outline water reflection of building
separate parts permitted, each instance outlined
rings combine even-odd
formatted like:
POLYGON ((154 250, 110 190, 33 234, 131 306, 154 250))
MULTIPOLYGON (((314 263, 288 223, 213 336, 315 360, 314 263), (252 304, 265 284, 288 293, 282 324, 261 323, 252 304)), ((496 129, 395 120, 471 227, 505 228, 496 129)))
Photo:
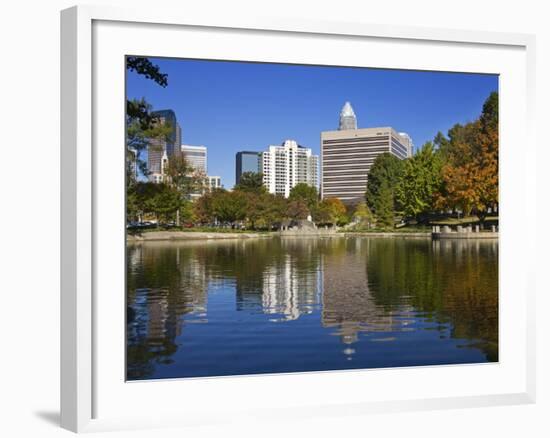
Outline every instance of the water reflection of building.
MULTIPOLYGON (((388 331, 393 327, 393 319, 390 313, 384 312, 375 302, 369 288, 366 265, 367 239, 342 240, 338 239, 331 243, 336 247, 322 257, 323 286, 322 313, 322 323, 324 327, 335 328, 343 343, 351 344, 357 341, 359 332, 388 331), (336 248, 339 244, 340 248, 336 248)), ((349 353, 353 353, 353 349, 349 349, 349 353)))
POLYGON ((264 312, 268 314, 280 314, 282 320, 293 320, 298 318, 302 314, 308 314, 312 312, 315 306, 319 305, 320 289, 320 274, 318 270, 302 270, 296 264, 296 262, 290 254, 286 254, 283 262, 279 264, 268 266, 263 273, 262 306, 264 312))
POLYGON ((128 246, 128 267, 133 273, 127 277, 140 280, 135 284, 128 284, 127 317, 129 367, 128 368, 128 378, 142 378, 151 373, 155 362, 168 360, 177 350, 176 338, 181 335, 183 325, 182 316, 191 313, 197 318, 204 318, 206 313, 207 298, 207 285, 204 264, 200 262, 193 250, 176 247, 167 252, 165 246, 152 244, 128 246), (142 283, 150 287, 140 287, 142 283))
POLYGON ((320 305, 320 298, 322 286, 322 279, 319 267, 319 257, 313 245, 317 244, 315 239, 309 241, 289 239, 284 241, 271 241, 265 250, 255 255, 248 255, 247 267, 240 271, 236 279, 236 307, 238 311, 260 312, 271 316, 271 321, 285 321, 297 319, 301 315, 310 313, 320 305))

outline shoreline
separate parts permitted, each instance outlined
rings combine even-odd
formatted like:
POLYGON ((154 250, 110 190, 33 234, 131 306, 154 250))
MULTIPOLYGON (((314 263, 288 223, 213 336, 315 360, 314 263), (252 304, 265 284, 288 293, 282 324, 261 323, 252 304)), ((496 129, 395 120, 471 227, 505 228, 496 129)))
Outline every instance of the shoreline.
POLYGON ((126 234, 126 243, 132 243, 162 241, 193 241, 226 240, 232 239, 242 240, 279 237, 284 238, 328 238, 351 237, 394 238, 406 238, 444 240, 449 240, 458 239, 462 240, 491 239, 498 239, 498 233, 463 233, 447 233, 443 235, 434 236, 432 232, 331 232, 324 231, 317 233, 310 232, 290 231, 264 233, 248 232, 204 232, 182 231, 152 231, 137 235, 126 234))
POLYGON ((431 238, 431 232, 328 232, 324 230, 318 233, 294 231, 273 232, 267 233, 243 232, 204 232, 182 231, 152 231, 136 235, 127 234, 127 243, 149 242, 156 241, 192 241, 223 240, 236 239, 241 240, 278 237, 283 238, 329 238, 352 237, 365 237, 388 238, 398 237, 409 238, 431 238))
POLYGON ((174 231, 152 231, 136 235, 126 234, 126 239, 127 243, 143 242, 148 241, 179 241, 202 240, 238 239, 247 239, 267 237, 271 237, 271 234, 266 234, 250 232, 251 233, 211 232, 174 231))

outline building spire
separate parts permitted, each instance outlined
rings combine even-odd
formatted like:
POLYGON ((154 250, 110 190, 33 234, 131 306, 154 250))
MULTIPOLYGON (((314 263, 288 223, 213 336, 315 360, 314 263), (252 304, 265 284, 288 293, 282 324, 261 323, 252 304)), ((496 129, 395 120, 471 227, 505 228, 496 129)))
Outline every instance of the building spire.
POLYGON ((346 101, 340 113, 339 126, 339 130, 344 130, 357 129, 357 121, 356 116, 352 107, 349 101, 346 101))

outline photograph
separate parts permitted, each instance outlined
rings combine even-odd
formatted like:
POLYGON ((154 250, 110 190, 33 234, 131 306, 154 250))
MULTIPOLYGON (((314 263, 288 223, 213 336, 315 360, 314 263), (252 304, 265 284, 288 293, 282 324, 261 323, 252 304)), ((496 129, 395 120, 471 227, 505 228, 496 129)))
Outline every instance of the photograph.
POLYGON ((492 363, 499 363, 499 75, 467 72, 387 69, 370 67, 297 64, 125 55, 125 129, 126 291, 126 357, 126 380, 168 379, 492 363))

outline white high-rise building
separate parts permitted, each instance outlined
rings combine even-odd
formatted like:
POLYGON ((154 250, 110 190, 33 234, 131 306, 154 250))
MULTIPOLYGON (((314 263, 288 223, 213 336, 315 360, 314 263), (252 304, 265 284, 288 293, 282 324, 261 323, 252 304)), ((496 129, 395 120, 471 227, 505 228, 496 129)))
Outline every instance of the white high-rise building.
POLYGON ((221 180, 221 176, 207 176, 206 181, 206 183, 207 189, 211 191, 211 190, 218 189, 222 188, 221 180))
POLYGON ((181 144, 181 151, 183 155, 192 166, 194 168, 195 172, 199 172, 205 175, 207 174, 207 148, 204 146, 196 146, 181 144))
POLYGON ((295 140, 286 140, 282 145, 278 146, 273 145, 269 146, 269 150, 261 153, 261 160, 264 185, 270 193, 283 195, 284 197, 288 197, 292 188, 300 183, 305 183, 318 189, 318 167, 319 159, 317 155, 312 154, 312 149, 299 146, 295 140))

